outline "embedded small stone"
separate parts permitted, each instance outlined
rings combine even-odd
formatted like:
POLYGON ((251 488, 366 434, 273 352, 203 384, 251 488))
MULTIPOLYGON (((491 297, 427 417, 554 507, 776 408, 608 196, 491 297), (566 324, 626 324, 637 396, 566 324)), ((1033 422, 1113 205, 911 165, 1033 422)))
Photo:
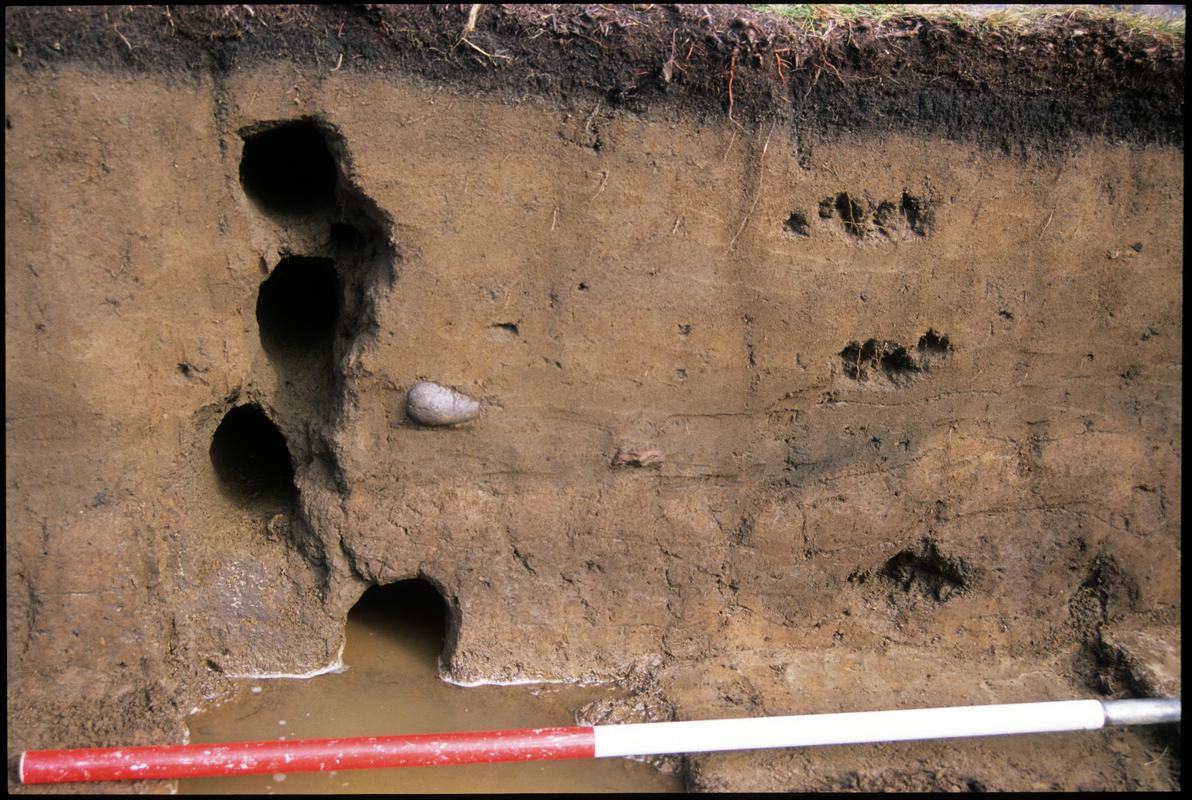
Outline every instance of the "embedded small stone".
POLYGON ((445 426, 461 424, 472 420, 479 416, 481 403, 453 389, 431 382, 419 382, 412 387, 407 396, 407 414, 416 423, 428 426, 445 426))
POLYGON ((642 467, 665 462, 665 453, 657 447, 641 447, 636 448, 618 450, 612 462, 613 467, 627 466, 642 467))

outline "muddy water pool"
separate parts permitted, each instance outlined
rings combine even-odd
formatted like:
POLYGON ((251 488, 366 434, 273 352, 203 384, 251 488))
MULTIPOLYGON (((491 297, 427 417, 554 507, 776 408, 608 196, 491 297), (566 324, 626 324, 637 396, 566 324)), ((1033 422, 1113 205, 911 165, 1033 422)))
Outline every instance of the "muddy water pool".
MULTIPOLYGON (((596 699, 616 696, 615 688, 543 685, 460 687, 443 682, 436 676, 436 661, 442 645, 443 626, 434 613, 415 619, 393 613, 392 603, 369 603, 367 596, 348 617, 343 671, 307 679, 240 680, 235 696, 217 707, 202 710, 188 719, 192 743, 385 735, 575 725, 574 710, 596 699)), ((630 759, 600 759, 365 770, 180 780, 178 793, 453 793, 476 792, 682 792, 681 779, 630 759)))

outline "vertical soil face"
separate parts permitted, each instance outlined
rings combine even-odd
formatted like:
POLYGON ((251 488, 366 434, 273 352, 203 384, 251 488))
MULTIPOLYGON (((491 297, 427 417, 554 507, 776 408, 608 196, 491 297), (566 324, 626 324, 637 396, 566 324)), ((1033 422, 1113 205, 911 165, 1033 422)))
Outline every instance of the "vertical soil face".
MULTIPOLYGON (((601 95, 471 94, 401 75, 330 67, 314 73, 264 61, 188 75, 9 64, 6 85, 6 489, 10 759, 26 748, 182 741, 190 709, 229 692, 236 677, 309 674, 338 662, 346 614, 369 588, 414 579, 445 616, 442 678, 458 682, 615 681, 629 697, 575 710, 583 722, 622 722, 1179 693, 1183 150, 1172 136, 1116 142, 1092 137, 1061 153, 898 127, 831 136, 779 116, 754 125, 601 95), (406 393, 431 380, 482 402, 480 418, 455 427, 423 428, 406 414, 406 393)), ((1178 789, 1178 751, 1161 731, 1118 730, 1050 737, 703 755, 682 760, 688 787, 695 790, 1178 789)), ((495 54, 499 28, 482 28, 476 46, 495 54)))

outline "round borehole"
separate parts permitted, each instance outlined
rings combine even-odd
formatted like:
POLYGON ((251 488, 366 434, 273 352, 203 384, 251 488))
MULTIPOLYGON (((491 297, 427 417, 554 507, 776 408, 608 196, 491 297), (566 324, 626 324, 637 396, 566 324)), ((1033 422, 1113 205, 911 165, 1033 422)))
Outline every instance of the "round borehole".
POLYGON ((339 282, 334 262, 329 259, 291 256, 282 260, 260 287, 257 305, 257 318, 262 344, 267 352, 276 356, 301 356, 319 353, 329 347, 333 339, 339 306, 339 282))
POLYGON ((294 482, 294 467, 284 436, 259 407, 252 405, 241 405, 230 410, 215 431, 210 449, 210 457, 221 486, 228 496, 241 505, 250 506, 284 507, 295 499, 297 492, 294 482))
POLYGON ((334 203, 338 169, 324 136, 311 121, 298 121, 281 125, 246 137, 240 170, 241 183, 249 197, 267 211, 283 213, 313 213, 329 207, 334 203))
POLYGON ((421 577, 379 586, 374 586, 367 590, 349 613, 355 628, 364 631, 370 641, 349 641, 345 657, 350 664, 354 650, 397 645, 408 655, 427 664, 433 670, 439 657, 448 657, 457 626, 441 593, 433 584, 421 577))

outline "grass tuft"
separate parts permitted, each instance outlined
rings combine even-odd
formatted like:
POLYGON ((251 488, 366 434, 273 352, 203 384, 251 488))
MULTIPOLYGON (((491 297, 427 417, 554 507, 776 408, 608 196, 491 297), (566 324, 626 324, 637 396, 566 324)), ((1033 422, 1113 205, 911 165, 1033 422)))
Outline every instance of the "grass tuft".
POLYGON ((928 20, 951 23, 976 33, 985 32, 1021 33, 1049 22, 1063 19, 1074 21, 1085 19, 1115 21, 1128 32, 1180 38, 1185 36, 1186 14, 1175 16, 1154 16, 1087 6, 1053 7, 1020 5, 976 13, 969 7, 950 5, 866 4, 760 4, 752 6, 756 11, 784 18, 808 32, 819 32, 832 27, 850 26, 861 20, 871 20, 880 23, 899 18, 920 17, 928 20))

